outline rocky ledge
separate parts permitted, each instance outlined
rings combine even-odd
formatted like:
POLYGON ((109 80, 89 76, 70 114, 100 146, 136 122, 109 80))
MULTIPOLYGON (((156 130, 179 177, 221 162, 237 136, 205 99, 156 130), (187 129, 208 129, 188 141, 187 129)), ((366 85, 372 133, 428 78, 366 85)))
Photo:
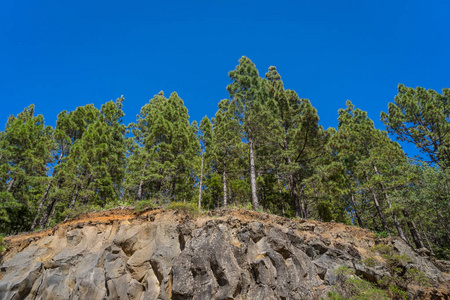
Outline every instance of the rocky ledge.
POLYGON ((327 223, 298 219, 293 220, 246 210, 222 210, 200 215, 190 215, 179 211, 156 209, 139 212, 127 208, 83 215, 48 230, 5 238, 6 248, 1 261, 0 274, 0 299, 223 299, 314 299, 327 298, 327 292, 334 290, 340 284, 336 270, 343 265, 368 281, 376 282, 390 271, 383 262, 383 257, 378 257, 379 265, 370 267, 362 262, 375 255, 372 249, 379 244, 388 245, 397 253, 409 256, 408 268, 414 267, 423 272, 430 281, 426 288, 411 287, 407 292, 410 297, 437 299, 450 299, 448 264, 436 261, 426 256, 426 251, 415 251, 399 239, 377 239, 370 231, 335 223, 327 223))

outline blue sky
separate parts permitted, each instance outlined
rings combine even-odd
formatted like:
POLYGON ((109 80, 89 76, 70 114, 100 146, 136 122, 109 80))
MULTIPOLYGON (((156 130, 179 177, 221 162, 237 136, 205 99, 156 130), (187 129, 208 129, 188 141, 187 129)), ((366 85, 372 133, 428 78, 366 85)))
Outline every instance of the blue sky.
POLYGON ((366 111, 379 128, 384 128, 379 119, 380 111, 387 110, 387 103, 394 100, 399 82, 412 87, 420 86, 441 92, 443 87, 450 87, 450 17, 450 1, 244 1, 45 1, 23 1, 3 0, 0 5, 0 88, 1 98, 0 121, 2 128, 10 114, 16 114, 32 103, 36 104, 37 113, 43 114, 48 124, 54 125, 59 112, 90 103, 98 107, 105 102, 124 94, 125 123, 132 122, 142 106, 162 89, 167 95, 176 90, 187 106, 192 120, 200 120, 204 115, 213 116, 221 99, 228 97, 226 86, 230 81, 227 75, 236 65, 239 58, 244 55, 252 59, 263 77, 270 65, 276 65, 287 88, 295 90, 301 97, 310 99, 318 111, 323 127, 337 126, 337 110, 344 107, 346 99, 350 99, 357 107, 366 111))

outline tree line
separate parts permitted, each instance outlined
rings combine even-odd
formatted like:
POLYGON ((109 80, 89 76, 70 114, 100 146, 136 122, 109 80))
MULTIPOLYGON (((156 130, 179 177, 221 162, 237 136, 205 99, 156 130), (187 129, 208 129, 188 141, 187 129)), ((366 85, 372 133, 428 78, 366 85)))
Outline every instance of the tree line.
POLYGON ((193 203, 204 209, 239 206, 286 216, 340 222, 373 230, 382 235, 396 235, 418 248, 426 247, 440 258, 450 258, 450 90, 446 87, 441 94, 419 87, 415 89, 399 85, 398 93, 386 112, 380 113, 387 130, 376 129, 368 114, 347 101, 346 108, 338 110, 338 128, 324 129, 319 123, 317 112, 308 99, 300 98, 296 92, 285 88, 277 69, 272 66, 262 78, 250 58, 242 57, 235 69, 229 72, 231 82, 227 87, 229 98, 220 101, 214 117, 191 122, 183 100, 174 92, 168 97, 161 91, 142 107, 134 123, 123 125, 123 97, 103 104, 99 110, 91 104, 58 114, 55 128, 46 126, 42 115, 35 115, 33 104, 15 116, 10 116, 0 137, 0 232, 7 234, 47 227, 67 219, 78 212, 146 202, 161 205, 177 201, 193 203), (389 136, 412 143, 425 155, 422 159, 408 157, 397 142, 389 136))

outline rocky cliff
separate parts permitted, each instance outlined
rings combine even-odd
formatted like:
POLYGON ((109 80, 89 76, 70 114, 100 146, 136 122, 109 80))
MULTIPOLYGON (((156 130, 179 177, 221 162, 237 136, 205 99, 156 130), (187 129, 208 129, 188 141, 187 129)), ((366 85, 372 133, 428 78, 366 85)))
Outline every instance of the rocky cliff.
POLYGON ((409 257, 403 268, 418 268, 429 280, 428 286, 408 285, 408 297, 436 299, 449 299, 449 276, 445 262, 435 261, 416 252, 403 242, 395 239, 377 239, 370 231, 335 223, 327 223, 298 219, 292 220, 280 217, 243 210, 224 210, 198 215, 192 215, 173 210, 155 209, 139 212, 126 208, 83 215, 48 230, 5 238, 6 250, 3 254, 0 271, 0 299, 243 299, 327 299, 327 292, 337 290, 342 283, 336 270, 345 266, 356 275, 374 283, 389 274, 389 265, 385 262, 386 258, 373 251, 377 245, 389 246, 397 254, 405 254, 409 257), (378 263, 367 265, 368 258, 378 263))

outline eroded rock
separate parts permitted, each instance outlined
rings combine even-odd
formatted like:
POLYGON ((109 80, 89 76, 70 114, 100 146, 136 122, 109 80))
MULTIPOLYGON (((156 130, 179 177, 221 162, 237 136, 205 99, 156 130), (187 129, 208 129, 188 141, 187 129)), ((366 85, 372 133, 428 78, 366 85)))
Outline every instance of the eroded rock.
MULTIPOLYGON (((141 215, 132 214, 124 220, 114 219, 114 213, 109 212, 106 220, 80 220, 62 225, 41 235, 5 240, 9 248, 0 266, 0 299, 209 299, 321 299, 337 282, 335 270, 341 266, 346 266, 369 281, 376 282, 388 273, 383 266, 367 267, 361 261, 375 240, 362 229, 337 224, 300 220, 285 220, 275 216, 263 215, 248 211, 223 211, 196 219, 173 211, 148 211, 141 215), (14 245, 22 245, 16 252, 14 245), (355 234, 359 235, 359 239, 352 239, 355 234)), ((426 273, 436 286, 448 279, 427 257, 414 251, 402 241, 394 240, 393 245, 396 250, 411 257, 411 264, 426 273)), ((434 288, 432 297, 448 297, 448 290, 434 288)), ((442 264, 441 270, 446 270, 447 265, 442 264)), ((120 218, 128 216, 122 212, 120 218)))

